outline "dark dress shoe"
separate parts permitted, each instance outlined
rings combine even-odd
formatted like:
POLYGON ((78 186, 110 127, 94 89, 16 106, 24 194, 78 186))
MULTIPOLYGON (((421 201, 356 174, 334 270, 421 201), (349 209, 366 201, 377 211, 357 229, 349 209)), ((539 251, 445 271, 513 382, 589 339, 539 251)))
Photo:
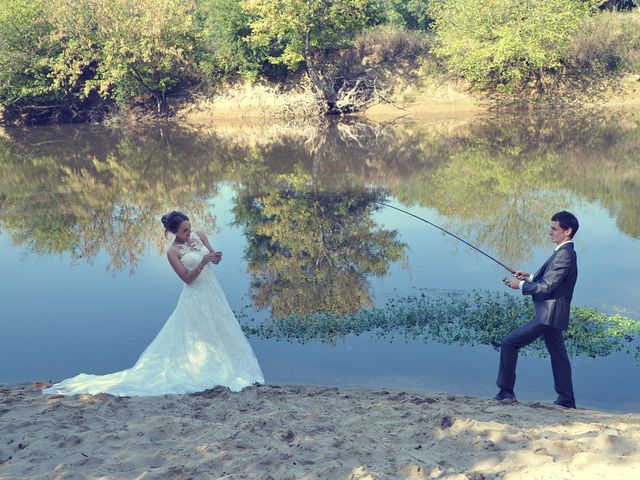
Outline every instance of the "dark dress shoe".
POLYGON ((575 401, 569 401, 557 399, 554 402, 555 405, 561 406, 565 408, 572 409, 576 409, 576 406, 575 401))
POLYGON ((505 390, 503 389, 498 392, 498 394, 493 398, 498 401, 509 400, 515 400, 516 398, 514 392, 511 390, 505 390))

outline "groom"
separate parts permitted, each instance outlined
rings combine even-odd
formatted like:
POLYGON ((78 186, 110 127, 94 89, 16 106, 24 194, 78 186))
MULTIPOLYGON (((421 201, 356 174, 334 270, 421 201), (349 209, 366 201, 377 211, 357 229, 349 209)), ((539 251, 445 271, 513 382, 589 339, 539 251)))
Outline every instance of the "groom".
POLYGON ((519 349, 531 343, 539 337, 544 337, 546 347, 550 355, 555 389, 558 395, 555 404, 567 408, 576 408, 571 375, 571 368, 562 333, 568 328, 571 300, 578 273, 576 255, 572 240, 579 227, 578 219, 570 212, 562 211, 552 215, 549 233, 550 238, 557 245, 553 254, 534 275, 521 271, 516 271, 513 278, 504 280, 505 284, 514 289, 520 289, 523 295, 532 295, 535 309, 535 319, 508 334, 502 341, 497 386, 501 389, 494 399, 499 400, 515 399, 514 388, 516 377, 516 366, 519 349))

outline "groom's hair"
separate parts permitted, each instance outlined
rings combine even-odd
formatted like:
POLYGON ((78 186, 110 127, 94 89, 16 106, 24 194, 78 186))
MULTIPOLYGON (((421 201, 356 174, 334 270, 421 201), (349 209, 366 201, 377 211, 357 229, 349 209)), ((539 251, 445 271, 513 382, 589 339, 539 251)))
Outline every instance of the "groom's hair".
POLYGON ((567 211, 561 211, 556 213, 551 217, 551 221, 557 221, 563 230, 570 228, 572 229, 571 237, 572 239, 578 230, 579 226, 578 219, 571 213, 567 211))

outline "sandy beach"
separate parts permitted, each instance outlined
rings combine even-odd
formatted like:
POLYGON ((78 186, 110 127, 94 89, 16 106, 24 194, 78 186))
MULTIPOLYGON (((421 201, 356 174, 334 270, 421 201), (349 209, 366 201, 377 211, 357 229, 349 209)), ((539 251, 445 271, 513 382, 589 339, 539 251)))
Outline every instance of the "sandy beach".
POLYGON ((0 479, 191 479, 208 478, 233 479, 493 479, 633 479, 640 469, 640 414, 620 414, 580 409, 572 410, 536 403, 498 403, 490 399, 434 394, 273 385, 248 388, 237 394, 219 387, 195 395, 151 397, 77 396, 43 396, 40 391, 45 384, 38 383, 27 386, 0 387, 0 479))

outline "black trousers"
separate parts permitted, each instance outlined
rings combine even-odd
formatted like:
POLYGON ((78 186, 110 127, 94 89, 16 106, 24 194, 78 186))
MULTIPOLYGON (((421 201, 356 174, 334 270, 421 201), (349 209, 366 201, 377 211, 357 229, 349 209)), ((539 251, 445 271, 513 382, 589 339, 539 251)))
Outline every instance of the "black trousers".
POLYGON ((555 389, 558 395, 558 400, 570 402, 575 402, 572 382, 571 367, 568 355, 566 350, 562 331, 553 327, 541 324, 535 319, 509 333, 502 341, 500 355, 500 361, 497 384, 500 389, 513 390, 515 385, 516 377, 516 367, 519 349, 531 343, 543 335, 546 347, 550 355, 555 389))

